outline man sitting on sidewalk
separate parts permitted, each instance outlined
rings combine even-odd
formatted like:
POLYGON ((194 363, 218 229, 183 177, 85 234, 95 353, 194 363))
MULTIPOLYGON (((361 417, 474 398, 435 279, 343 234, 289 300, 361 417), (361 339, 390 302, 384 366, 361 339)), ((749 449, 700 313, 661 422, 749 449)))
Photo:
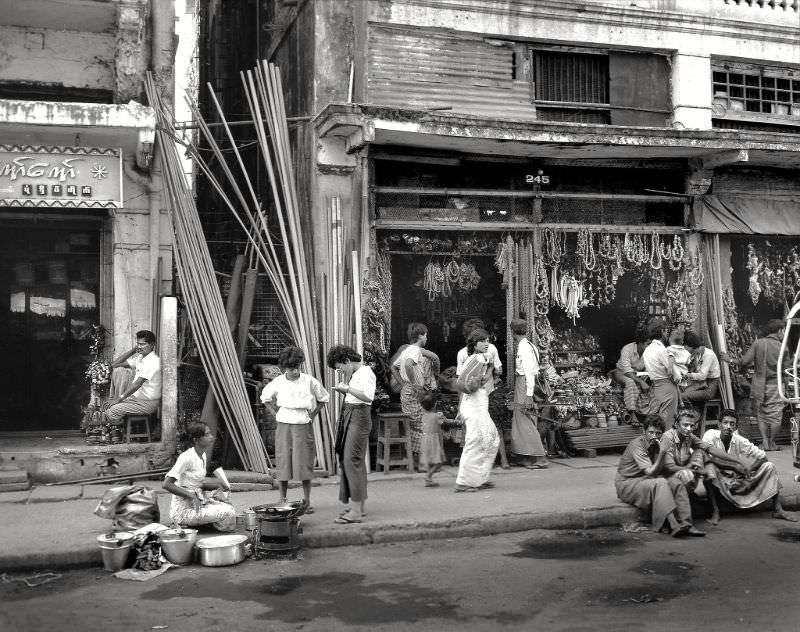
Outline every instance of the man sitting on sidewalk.
POLYGON ((692 526, 690 504, 685 484, 675 477, 669 479, 658 476, 666 453, 660 447, 659 442, 665 430, 664 422, 659 415, 651 414, 645 417, 643 423, 643 435, 632 440, 628 445, 620 460, 615 481, 615 486, 618 498, 622 501, 635 506, 644 511, 650 511, 652 528, 659 531, 663 530, 675 537, 686 535, 705 535, 692 526))
POLYGON ((772 498, 773 517, 794 522, 799 521, 795 515, 784 510, 781 505, 779 495, 781 484, 774 464, 767 460, 766 453, 738 433, 738 416, 734 410, 727 409, 722 412, 719 429, 708 429, 702 440, 738 459, 741 465, 735 466, 720 461, 710 455, 704 469, 708 483, 706 487, 712 506, 712 516, 708 522, 715 525, 720 522, 719 497, 723 498, 736 508, 743 509, 754 507, 772 498))
POLYGON ((133 414, 149 415, 158 410, 161 398, 161 366, 160 359, 154 352, 156 337, 151 331, 141 330, 136 333, 137 341, 135 347, 112 361, 111 365, 114 370, 112 377, 112 391, 105 414, 110 424, 119 425, 125 416, 133 414))

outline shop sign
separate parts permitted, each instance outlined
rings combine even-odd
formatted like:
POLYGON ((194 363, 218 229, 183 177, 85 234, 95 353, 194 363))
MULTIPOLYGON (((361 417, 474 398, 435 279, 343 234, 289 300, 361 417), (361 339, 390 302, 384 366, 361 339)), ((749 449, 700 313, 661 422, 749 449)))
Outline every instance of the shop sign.
POLYGON ((54 208, 122 208, 122 149, 13 145, 0 145, 0 205, 15 207, 54 208))

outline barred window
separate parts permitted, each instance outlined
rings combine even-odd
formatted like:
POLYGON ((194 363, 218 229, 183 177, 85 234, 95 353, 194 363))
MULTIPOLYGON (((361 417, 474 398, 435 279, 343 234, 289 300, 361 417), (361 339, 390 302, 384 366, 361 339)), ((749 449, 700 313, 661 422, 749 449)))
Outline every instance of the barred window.
POLYGON ((530 52, 531 84, 531 100, 535 104, 538 120, 635 126, 667 126, 671 115, 669 66, 665 56, 654 54, 622 51, 592 50, 561 50, 532 48, 530 52))
POLYGON ((533 55, 533 72, 534 100, 537 106, 538 118, 545 120, 596 123, 610 123, 608 96, 608 56, 597 54, 582 54, 534 50, 533 55))

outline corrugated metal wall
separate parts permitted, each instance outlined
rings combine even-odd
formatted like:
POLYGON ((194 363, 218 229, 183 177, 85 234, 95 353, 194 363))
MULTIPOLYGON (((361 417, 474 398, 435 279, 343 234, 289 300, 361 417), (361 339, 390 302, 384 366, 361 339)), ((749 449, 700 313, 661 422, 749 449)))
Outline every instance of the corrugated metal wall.
POLYGON ((428 108, 452 107, 450 112, 514 120, 536 120, 535 106, 531 103, 526 56, 523 48, 515 48, 515 44, 489 43, 480 39, 455 38, 445 34, 393 27, 370 25, 368 40, 367 86, 367 103, 399 107, 428 108))

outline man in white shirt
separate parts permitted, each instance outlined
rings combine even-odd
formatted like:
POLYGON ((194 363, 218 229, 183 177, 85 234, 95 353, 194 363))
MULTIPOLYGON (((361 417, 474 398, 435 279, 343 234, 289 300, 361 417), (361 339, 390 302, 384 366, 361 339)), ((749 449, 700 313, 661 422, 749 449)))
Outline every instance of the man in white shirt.
POLYGON ((651 341, 643 353, 642 358, 651 381, 651 398, 647 414, 657 414, 664 420, 667 427, 671 426, 675 420, 680 398, 674 368, 674 358, 668 351, 666 346, 670 330, 666 320, 659 318, 652 318, 648 324, 647 331, 647 336, 651 341))
POLYGON ((720 367, 719 362, 714 352, 706 347, 695 332, 687 330, 684 334, 684 346, 690 353, 692 357, 692 364, 689 371, 685 376, 686 385, 681 387, 681 395, 684 402, 690 402, 694 404, 701 404, 717 396, 720 377, 720 367))
POLYGON ((521 463, 529 469, 542 469, 548 467, 548 462, 537 424, 537 410, 533 396, 536 377, 540 368, 538 351, 527 338, 527 321, 520 319, 513 319, 509 325, 517 348, 515 367, 514 405, 512 424, 511 452, 521 457, 521 463))
POLYGON ((120 425, 125 416, 133 414, 149 415, 158 410, 162 393, 161 366, 160 358, 153 352, 156 340, 154 333, 147 330, 136 331, 136 344, 134 348, 115 359, 111 363, 112 369, 123 369, 123 371, 115 370, 112 379, 113 390, 108 402, 109 406, 105 411, 107 419, 111 424, 120 425), (132 375, 129 369, 133 369, 132 375))

